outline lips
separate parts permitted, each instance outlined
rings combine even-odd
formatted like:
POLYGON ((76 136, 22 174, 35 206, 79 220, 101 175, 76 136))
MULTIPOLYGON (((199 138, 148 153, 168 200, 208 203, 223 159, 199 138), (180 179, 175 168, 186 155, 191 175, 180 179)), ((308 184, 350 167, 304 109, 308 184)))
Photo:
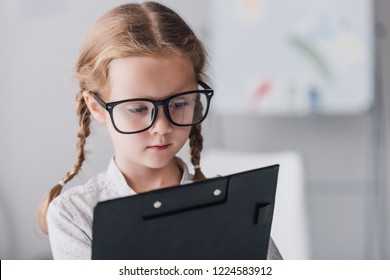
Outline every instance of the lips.
POLYGON ((161 145, 157 145, 149 146, 146 148, 156 151, 162 151, 167 149, 173 144, 165 144, 161 145))

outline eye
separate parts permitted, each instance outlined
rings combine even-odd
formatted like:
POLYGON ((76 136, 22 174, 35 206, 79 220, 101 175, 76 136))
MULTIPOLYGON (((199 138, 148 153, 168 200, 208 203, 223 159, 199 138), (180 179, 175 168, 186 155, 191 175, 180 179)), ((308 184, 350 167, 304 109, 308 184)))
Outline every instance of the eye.
POLYGON ((127 110, 131 113, 137 114, 138 113, 144 113, 148 111, 148 107, 142 104, 135 104, 133 105, 129 105, 127 108, 127 110))
POLYGON ((187 106, 188 104, 187 100, 186 100, 183 98, 178 99, 180 98, 176 99, 175 99, 170 102, 170 107, 173 108, 181 108, 187 106))

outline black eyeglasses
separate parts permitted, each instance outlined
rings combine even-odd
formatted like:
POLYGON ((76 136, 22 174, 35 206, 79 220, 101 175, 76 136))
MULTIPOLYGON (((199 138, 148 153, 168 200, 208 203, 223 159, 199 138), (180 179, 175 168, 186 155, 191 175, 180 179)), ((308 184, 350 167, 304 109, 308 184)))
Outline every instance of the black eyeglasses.
POLYGON ((92 93, 97 102, 106 110, 109 112, 112 123, 114 127, 119 133, 128 134, 140 133, 149 129, 155 122, 158 112, 158 107, 163 106, 165 115, 171 124, 178 126, 191 126, 201 122, 207 117, 211 99, 213 95, 213 90, 204 82, 198 80, 198 84, 204 89, 183 92, 175 94, 164 100, 155 100, 143 98, 132 99, 128 99, 114 102, 106 103, 94 92, 92 93))

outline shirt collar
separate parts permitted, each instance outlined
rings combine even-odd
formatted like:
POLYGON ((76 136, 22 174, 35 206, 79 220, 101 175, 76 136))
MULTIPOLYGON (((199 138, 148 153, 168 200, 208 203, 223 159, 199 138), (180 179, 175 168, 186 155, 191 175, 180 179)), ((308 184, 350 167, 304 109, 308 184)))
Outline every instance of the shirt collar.
MULTIPOLYGON (((110 161, 105 176, 105 185, 110 187, 118 196, 128 196, 137 194, 127 183, 123 175, 117 166, 113 157, 110 161)), ((192 183, 193 175, 189 173, 187 165, 183 160, 178 157, 175 157, 176 162, 179 167, 182 171, 182 176, 180 184, 185 184, 192 183)))
POLYGON ((175 157, 177 164, 182 171, 182 178, 180 184, 185 184, 192 183, 193 181, 193 175, 189 172, 187 164, 180 158, 179 157, 175 157))

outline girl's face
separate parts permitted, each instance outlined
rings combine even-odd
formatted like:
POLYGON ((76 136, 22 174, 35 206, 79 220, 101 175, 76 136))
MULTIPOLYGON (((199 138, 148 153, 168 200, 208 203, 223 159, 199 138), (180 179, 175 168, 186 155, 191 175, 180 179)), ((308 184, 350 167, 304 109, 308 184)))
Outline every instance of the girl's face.
MULTIPOLYGON (((173 55, 150 57, 130 57, 113 60, 110 65, 109 72, 109 85, 111 90, 108 96, 103 96, 105 103, 127 99, 144 98, 156 100, 162 100, 176 93, 193 90, 197 88, 193 66, 189 59, 181 56, 173 55)), ((115 159, 120 168, 131 168, 134 170, 140 170, 136 167, 161 168, 169 164, 178 151, 182 148, 189 136, 191 127, 180 127, 171 124, 166 117, 162 106, 159 107, 157 117, 152 127, 146 131, 134 134, 122 134, 116 131, 113 126, 108 112, 99 106, 96 107, 100 114, 97 119, 106 124, 114 146, 115 152, 115 159)))

